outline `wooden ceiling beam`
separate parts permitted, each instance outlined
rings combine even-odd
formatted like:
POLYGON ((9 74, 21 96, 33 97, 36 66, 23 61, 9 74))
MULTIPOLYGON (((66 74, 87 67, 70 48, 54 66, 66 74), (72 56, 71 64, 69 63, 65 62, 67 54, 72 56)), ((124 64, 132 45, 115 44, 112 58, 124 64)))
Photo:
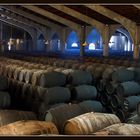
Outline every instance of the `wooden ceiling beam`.
POLYGON ((87 7, 105 16, 119 23, 125 27, 131 34, 131 35, 135 36, 135 32, 134 32, 136 28, 136 22, 133 21, 117 13, 102 6, 98 5, 90 5, 86 4, 86 8, 87 7))
MULTIPOLYGON (((103 23, 96 20, 88 16, 76 11, 77 10, 74 10, 63 5, 49 5, 52 7, 65 13, 71 16, 73 16, 73 17, 78 19, 91 25, 97 28, 98 29, 100 29, 104 27, 104 24, 103 23)), ((82 9, 85 10, 87 9, 82 9)))
POLYGON ((46 17, 56 21, 69 27, 76 30, 80 28, 82 27, 78 24, 76 24, 76 23, 66 19, 62 17, 56 15, 48 11, 43 9, 36 6, 28 5, 24 5, 21 7, 23 7, 37 13, 41 15, 46 16, 46 17))

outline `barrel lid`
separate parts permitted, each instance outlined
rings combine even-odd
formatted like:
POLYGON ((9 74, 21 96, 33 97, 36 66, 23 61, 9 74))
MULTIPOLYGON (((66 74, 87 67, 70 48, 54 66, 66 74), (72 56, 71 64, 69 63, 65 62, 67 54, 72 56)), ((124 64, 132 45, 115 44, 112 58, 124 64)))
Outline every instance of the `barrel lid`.
POLYGON ((48 111, 45 116, 45 121, 53 121, 53 118, 52 114, 48 111))

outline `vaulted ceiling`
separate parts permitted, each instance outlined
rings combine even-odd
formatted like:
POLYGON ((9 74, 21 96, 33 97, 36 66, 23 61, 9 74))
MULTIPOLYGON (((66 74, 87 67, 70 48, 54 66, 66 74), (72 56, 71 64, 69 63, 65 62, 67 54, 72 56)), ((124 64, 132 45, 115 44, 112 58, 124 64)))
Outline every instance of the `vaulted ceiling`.
MULTIPOLYGON (((126 18, 131 20, 137 24, 140 24, 140 7, 137 5, 131 5, 133 4, 127 5, 104 5, 102 4, 101 6, 112 11, 120 15, 121 16, 126 17, 126 18)), ((61 5, 65 7, 75 11, 81 13, 81 14, 93 19, 100 22, 101 23, 110 25, 113 24, 120 24, 114 20, 108 17, 104 13, 98 13, 96 10, 88 8, 87 6, 83 4, 79 5, 70 5, 66 4, 68 5, 61 5)), ((80 20, 79 18, 73 16, 66 12, 58 9, 50 5, 45 5, 45 4, 43 5, 34 5, 34 6, 43 10, 51 13, 74 23, 81 26, 90 25, 85 21, 83 21, 82 16, 80 20)), ((44 15, 39 13, 38 11, 34 11, 28 8, 23 6, 23 5, 16 5, 12 7, 14 7, 17 9, 19 9, 25 12, 36 16, 49 21, 60 26, 64 27, 68 26, 64 23, 60 22, 60 20, 56 20, 53 18, 47 17, 44 12, 44 15)), ((40 24, 42 24, 41 22, 40 24)), ((38 22, 39 24, 39 21, 38 22)))

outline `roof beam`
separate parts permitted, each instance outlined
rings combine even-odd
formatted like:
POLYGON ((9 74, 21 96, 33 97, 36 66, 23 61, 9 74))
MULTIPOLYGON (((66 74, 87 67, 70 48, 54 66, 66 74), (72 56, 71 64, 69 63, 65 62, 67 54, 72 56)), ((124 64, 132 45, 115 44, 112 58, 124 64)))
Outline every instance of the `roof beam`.
POLYGON ((22 24, 17 22, 10 19, 8 19, 4 17, 1 17, 0 15, 0 21, 6 22, 7 23, 11 25, 13 25, 20 28, 25 30, 26 31, 32 36, 32 34, 33 30, 30 30, 32 29, 22 24))
POLYGON ((90 17, 88 17, 88 16, 76 11, 77 10, 74 10, 63 5, 49 5, 52 7, 65 13, 78 19, 91 25, 100 29, 104 26, 104 24, 90 17))
POLYGON ((116 21, 124 26, 131 34, 131 35, 135 36, 135 32, 134 31, 136 28, 136 22, 133 21, 123 16, 122 16, 119 14, 102 6, 98 5, 88 5, 86 4, 87 7, 105 16, 115 21, 116 21))
POLYGON ((26 8, 33 11, 34 12, 38 13, 44 16, 46 16, 46 17, 56 21, 69 27, 73 29, 77 29, 76 30, 80 28, 81 26, 80 25, 75 23, 71 21, 56 15, 48 11, 43 9, 36 6, 28 5, 23 5, 22 7, 26 8))
POLYGON ((40 24, 40 23, 45 26, 55 29, 56 27, 56 29, 60 29, 63 27, 54 23, 44 19, 34 15, 24 11, 20 9, 18 9, 13 6, 9 6, 5 5, 6 6, 0 6, 1 7, 3 8, 11 11, 24 17, 36 22, 40 24))
POLYGON ((10 18, 12 18, 12 20, 16 20, 18 22, 30 27, 35 28, 39 31, 41 32, 40 27, 41 26, 34 24, 36 23, 32 23, 28 21, 26 21, 28 20, 23 17, 19 17, 13 13, 8 13, 0 10, 0 14, 2 14, 10 18))
POLYGON ((134 4, 133 6, 139 9, 140 9, 140 5, 136 5, 134 4))

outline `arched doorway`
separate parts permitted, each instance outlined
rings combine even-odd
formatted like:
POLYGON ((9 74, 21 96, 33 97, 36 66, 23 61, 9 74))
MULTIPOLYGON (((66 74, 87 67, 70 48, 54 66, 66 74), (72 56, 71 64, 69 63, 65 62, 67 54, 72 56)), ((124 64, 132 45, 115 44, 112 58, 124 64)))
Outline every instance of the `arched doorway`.
POLYGON ((38 38, 37 43, 37 51, 44 51, 45 49, 45 39, 42 33, 38 38))
POLYGON ((1 39, 3 43, 4 52, 5 51, 9 51, 13 50, 11 51, 23 50, 27 50, 31 49, 33 45, 32 44, 32 38, 30 34, 28 32, 21 28, 17 27, 13 25, 8 24, 4 22, 1 22, 2 30, 1 29, 2 34, 1 32, 2 36, 1 39), (12 42, 10 45, 10 41, 12 42))
POLYGON ((74 55, 79 55, 80 47, 80 42, 76 32, 75 31, 71 31, 68 36, 66 41, 65 52, 68 54, 73 55, 76 54, 74 55))
POLYGON ((50 48, 52 52, 56 52, 60 50, 60 41, 59 37, 57 33, 53 34, 53 35, 50 42, 50 48))
POLYGON ((112 35, 109 42, 109 52, 110 56, 132 56, 133 52, 133 43, 129 33, 125 28, 121 27, 117 29, 116 30, 112 35))
POLYGON ((103 47, 102 42, 102 38, 99 32, 94 28, 95 29, 92 29, 89 33, 86 38, 87 46, 85 46, 84 50, 85 48, 85 55, 90 56, 91 56, 95 55, 93 56, 98 55, 96 56, 101 55, 102 55, 103 47))

